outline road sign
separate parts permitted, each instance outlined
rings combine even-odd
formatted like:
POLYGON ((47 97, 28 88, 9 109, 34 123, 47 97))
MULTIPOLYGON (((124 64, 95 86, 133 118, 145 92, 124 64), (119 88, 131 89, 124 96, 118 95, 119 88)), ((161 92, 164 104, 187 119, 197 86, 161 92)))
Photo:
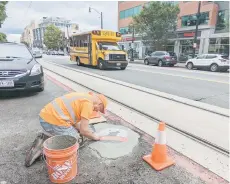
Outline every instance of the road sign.
POLYGON ((195 43, 193 43, 193 48, 196 48, 197 46, 197 44, 195 43))

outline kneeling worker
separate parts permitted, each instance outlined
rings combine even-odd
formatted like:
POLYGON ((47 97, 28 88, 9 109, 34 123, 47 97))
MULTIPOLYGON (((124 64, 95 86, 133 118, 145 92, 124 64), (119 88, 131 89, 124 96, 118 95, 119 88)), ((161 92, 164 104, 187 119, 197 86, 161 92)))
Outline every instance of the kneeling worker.
POLYGON ((41 156, 42 152, 42 146, 44 142, 48 137, 58 135, 69 135, 74 137, 80 140, 81 135, 96 141, 97 141, 101 138, 89 130, 89 121, 90 117, 93 113, 93 111, 99 111, 104 113, 107 105, 107 100, 105 96, 101 94, 85 93, 79 93, 73 92, 57 98, 45 106, 41 111, 39 116, 40 120, 40 124, 45 132, 38 135, 29 151, 26 156, 25 163, 27 167, 31 166, 36 159, 41 156))

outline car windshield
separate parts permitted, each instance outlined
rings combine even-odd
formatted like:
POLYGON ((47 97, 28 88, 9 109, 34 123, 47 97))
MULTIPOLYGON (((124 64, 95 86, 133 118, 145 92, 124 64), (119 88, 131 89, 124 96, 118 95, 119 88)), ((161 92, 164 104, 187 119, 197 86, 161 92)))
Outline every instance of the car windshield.
POLYGON ((102 45, 103 50, 121 50, 120 46, 116 43, 112 42, 97 42, 99 43, 103 44, 102 45))
POLYGON ((32 59, 32 56, 28 49, 25 46, 13 44, 0 44, 0 58, 25 58, 32 59))

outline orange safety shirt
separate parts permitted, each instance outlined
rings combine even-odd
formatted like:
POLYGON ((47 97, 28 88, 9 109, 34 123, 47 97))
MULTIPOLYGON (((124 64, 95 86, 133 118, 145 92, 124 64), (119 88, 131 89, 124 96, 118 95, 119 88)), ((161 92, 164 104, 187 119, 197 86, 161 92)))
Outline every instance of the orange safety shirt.
POLYGON ((65 95, 61 97, 55 99, 44 107, 39 114, 42 119, 48 123, 53 124, 59 126, 66 126, 68 127, 80 121, 82 117, 89 120, 91 115, 93 112, 93 104, 92 97, 90 94, 86 93, 80 93, 74 92, 65 95))

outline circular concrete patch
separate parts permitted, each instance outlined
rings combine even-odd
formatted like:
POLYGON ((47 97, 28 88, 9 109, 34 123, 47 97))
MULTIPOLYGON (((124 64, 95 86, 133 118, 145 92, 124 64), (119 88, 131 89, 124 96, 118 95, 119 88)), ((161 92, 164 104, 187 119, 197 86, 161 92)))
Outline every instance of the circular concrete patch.
POLYGON ((113 159, 121 157, 126 155, 132 153, 133 148, 138 144, 138 138, 141 137, 137 133, 126 127, 120 125, 116 125, 104 123, 102 123, 94 125, 96 132, 99 136, 118 136, 122 137, 127 138, 127 141, 123 142, 117 141, 98 141, 93 143, 89 145, 89 149, 90 148, 96 152, 98 157, 108 158, 109 159, 113 159))

